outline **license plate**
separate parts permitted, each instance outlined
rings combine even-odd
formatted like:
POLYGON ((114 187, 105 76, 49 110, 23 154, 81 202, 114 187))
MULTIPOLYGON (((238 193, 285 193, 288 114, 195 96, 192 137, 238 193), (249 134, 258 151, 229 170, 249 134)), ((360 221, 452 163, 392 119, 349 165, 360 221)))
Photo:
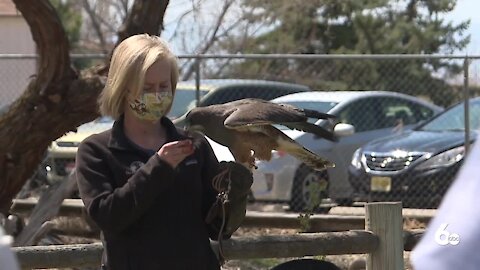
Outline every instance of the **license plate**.
POLYGON ((388 192, 390 192, 392 186, 390 177, 383 177, 375 176, 371 178, 371 191, 388 192))

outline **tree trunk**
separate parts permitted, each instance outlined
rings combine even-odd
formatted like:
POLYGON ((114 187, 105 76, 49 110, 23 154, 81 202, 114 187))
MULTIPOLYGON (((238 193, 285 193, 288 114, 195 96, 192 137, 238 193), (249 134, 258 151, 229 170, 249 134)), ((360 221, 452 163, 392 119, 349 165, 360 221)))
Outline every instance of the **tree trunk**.
POLYGON ((133 5, 131 10, 125 22, 120 28, 118 35, 118 39, 117 44, 126 38, 132 35, 136 34, 147 33, 153 35, 159 35, 163 29, 163 19, 165 11, 170 0, 136 0, 133 5))
MULTIPOLYGON (((44 156, 51 142, 82 124, 93 120, 98 116, 97 101, 98 95, 104 86, 104 76, 108 68, 108 64, 98 67, 94 67, 78 73, 70 66, 69 43, 59 18, 55 10, 48 0, 13 0, 17 8, 23 15, 29 26, 39 54, 37 74, 31 81, 22 96, 14 102, 7 113, 0 117, 0 213, 8 213, 13 199, 27 180, 32 174, 44 156)), ((152 1, 136 0, 126 21, 119 33, 119 40, 138 33, 146 33, 159 34, 168 0, 152 1), (157 30, 152 33, 152 28, 157 30)))

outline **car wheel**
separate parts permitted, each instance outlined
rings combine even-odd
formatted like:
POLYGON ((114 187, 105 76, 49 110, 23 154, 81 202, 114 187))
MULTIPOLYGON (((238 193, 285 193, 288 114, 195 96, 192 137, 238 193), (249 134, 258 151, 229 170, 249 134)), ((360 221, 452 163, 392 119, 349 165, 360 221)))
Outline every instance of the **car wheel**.
POLYGON ((294 211, 310 211, 327 213, 330 209, 330 207, 320 207, 321 200, 327 197, 328 193, 328 176, 326 171, 315 171, 305 165, 301 165, 297 171, 294 180, 291 199, 289 203, 290 209, 294 211))

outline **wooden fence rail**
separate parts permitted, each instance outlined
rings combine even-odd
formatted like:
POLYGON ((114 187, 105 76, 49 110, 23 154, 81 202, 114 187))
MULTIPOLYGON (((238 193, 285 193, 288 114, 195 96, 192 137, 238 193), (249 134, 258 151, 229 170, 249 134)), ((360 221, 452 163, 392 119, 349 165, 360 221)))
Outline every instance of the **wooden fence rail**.
MULTIPOLYGON (((321 232, 355 230, 360 230, 365 228, 365 215, 349 215, 315 214, 310 217, 310 232, 321 232)), ((300 222, 296 213, 288 213, 247 211, 245 219, 242 225, 244 227, 258 227, 281 228, 291 228, 293 229, 300 228, 300 222)), ((65 199, 61 206, 58 215, 63 216, 86 217, 84 205, 82 201, 78 199, 65 199)), ((35 206, 37 201, 29 199, 24 200, 14 200, 11 212, 24 215, 31 211, 35 206)), ((416 214, 403 214, 404 219, 413 219, 427 223, 433 216, 433 214, 424 214, 420 215, 416 214)))
MULTIPOLYGON (((285 258, 320 255, 360 254, 368 253, 367 270, 403 270, 403 251, 405 235, 402 236, 402 220, 401 203, 374 203, 366 205, 366 211, 365 230, 356 230, 341 232, 309 233, 290 235, 270 235, 243 237, 235 237, 224 242, 224 251, 227 259, 272 258, 285 258)), ((47 268, 70 267, 99 266, 102 250, 100 244, 82 245, 42 246, 22 247, 13 248, 23 268, 47 268)), ((218 249, 217 244, 213 241, 211 246, 214 250, 218 249)), ((410 234, 408 239, 416 239, 412 235, 418 236, 420 234, 410 234)))
MULTIPOLYGON (((223 246, 226 258, 231 259, 272 258, 285 258, 318 255, 359 254, 369 253, 373 251, 377 248, 379 241, 377 237, 371 232, 365 231, 351 231, 347 232, 321 233, 314 233, 290 235, 271 235, 244 237, 234 237, 224 242, 223 246)), ((98 244, 64 245, 17 247, 13 248, 23 269, 40 268, 83 267, 100 265, 101 254, 103 250, 102 245, 98 244)), ((212 242, 212 249, 217 250, 217 242, 212 242)))

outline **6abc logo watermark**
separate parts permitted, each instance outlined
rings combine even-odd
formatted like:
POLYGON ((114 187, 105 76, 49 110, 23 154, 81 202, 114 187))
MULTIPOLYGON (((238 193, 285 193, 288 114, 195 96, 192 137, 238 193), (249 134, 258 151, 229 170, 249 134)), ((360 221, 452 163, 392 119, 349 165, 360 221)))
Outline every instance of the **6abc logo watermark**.
POLYGON ((443 246, 450 245, 457 246, 460 242, 460 237, 458 234, 449 232, 445 229, 449 226, 448 225, 447 223, 442 223, 444 224, 441 224, 439 229, 435 232, 435 239, 436 243, 443 246))

